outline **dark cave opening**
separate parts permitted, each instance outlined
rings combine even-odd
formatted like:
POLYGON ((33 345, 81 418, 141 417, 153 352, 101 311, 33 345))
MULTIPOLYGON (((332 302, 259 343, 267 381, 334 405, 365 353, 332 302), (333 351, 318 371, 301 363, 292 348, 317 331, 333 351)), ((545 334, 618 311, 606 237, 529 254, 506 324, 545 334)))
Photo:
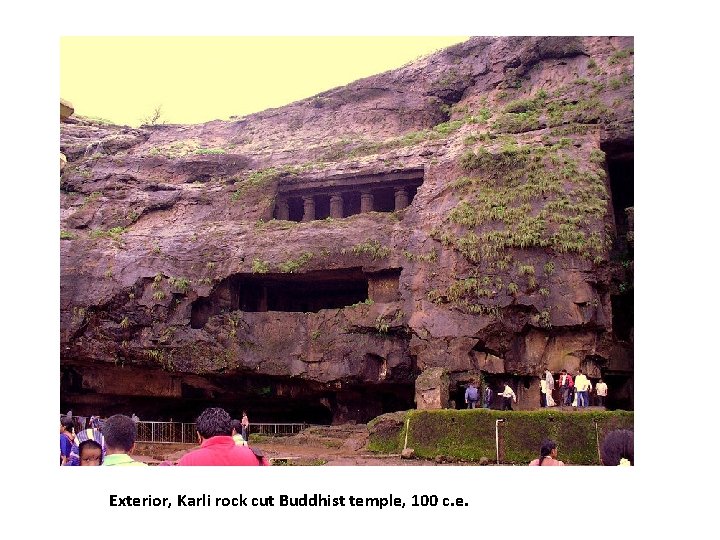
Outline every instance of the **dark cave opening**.
POLYGON ((322 271, 303 274, 288 274, 266 275, 262 277, 249 276, 238 279, 235 283, 239 293, 239 309, 247 312, 270 311, 299 312, 316 312, 322 309, 339 309, 368 299, 368 279, 358 269, 350 271, 322 271))
POLYGON ((628 342, 632 340, 632 331, 634 327, 634 296, 630 290, 617 295, 611 295, 612 319, 612 327, 615 338, 619 340, 628 342))
POLYGON ((614 258, 622 263, 624 270, 624 275, 619 283, 617 292, 611 295, 612 319, 612 327, 615 338, 621 341, 631 342, 634 323, 634 310, 633 257, 633 240, 631 236, 634 228, 632 211, 628 214, 627 209, 634 208, 634 148, 632 140, 615 140, 603 144, 602 148, 606 155, 608 173, 610 182, 611 196, 616 229, 616 237, 614 245, 614 258))
MULTIPOLYGON (((207 407, 222 407, 234 418, 240 418, 243 411, 247 411, 252 423, 304 423, 326 425, 348 422, 366 422, 384 413, 410 409, 414 406, 414 387, 413 383, 355 384, 321 383, 294 378, 247 374, 208 375, 200 385, 197 378, 181 382, 182 393, 179 397, 106 394, 82 390, 76 386, 61 385, 61 411, 71 409, 75 415, 87 416, 98 415, 105 417, 115 414, 138 415, 142 421, 160 421, 194 422, 198 415, 207 407)), ((100 373, 95 367, 89 376, 96 380, 119 377, 117 370, 109 366, 100 373)), ((73 371, 82 376, 82 367, 73 367, 73 371)), ((379 367, 375 361, 368 369, 375 370, 379 367)))
POLYGON ((345 217, 350 216, 361 213, 361 196, 360 192, 354 191, 350 192, 342 193, 343 201, 343 214, 345 217))
POLYGON ((321 195, 314 196, 315 206, 315 219, 319 220, 324 219, 330 217, 330 195, 321 195))
POLYGON ((607 410, 625 410, 629 411, 634 410, 634 383, 632 375, 625 373, 605 373, 602 378, 604 382, 608 385, 608 394, 605 406, 607 410))
POLYGON ((299 197, 291 197, 288 199, 289 213, 289 220, 291 221, 300 222, 302 219, 304 211, 303 200, 299 197))
POLYGON ((607 168, 610 182, 610 187, 613 210, 618 238, 624 238, 631 229, 625 209, 634 207, 634 147, 632 141, 613 141, 604 144, 602 148, 606 155, 607 168))
POLYGON ((208 297, 200 297, 191 304, 191 328, 198 329, 203 328, 211 316, 238 310, 249 312, 279 311, 288 312, 317 312, 324 309, 339 309, 372 299, 376 301, 395 301, 398 293, 398 282, 401 269, 394 269, 373 274, 364 273, 359 267, 333 270, 323 270, 297 274, 293 273, 279 274, 237 274, 229 277, 216 286, 208 297))
POLYGON ((395 209, 395 199, 394 190, 391 188, 382 188, 373 191, 374 199, 374 211, 379 212, 393 212, 395 209))

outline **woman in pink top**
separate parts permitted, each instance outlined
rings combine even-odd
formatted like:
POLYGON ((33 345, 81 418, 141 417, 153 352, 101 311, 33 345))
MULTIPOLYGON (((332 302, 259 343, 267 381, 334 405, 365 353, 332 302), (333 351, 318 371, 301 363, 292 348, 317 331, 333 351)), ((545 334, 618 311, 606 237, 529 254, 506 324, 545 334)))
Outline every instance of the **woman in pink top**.
POLYGON ((556 443, 550 440, 544 440, 541 446, 540 458, 535 459, 528 464, 531 466, 564 466, 563 462, 556 459, 557 457, 557 447, 556 443))

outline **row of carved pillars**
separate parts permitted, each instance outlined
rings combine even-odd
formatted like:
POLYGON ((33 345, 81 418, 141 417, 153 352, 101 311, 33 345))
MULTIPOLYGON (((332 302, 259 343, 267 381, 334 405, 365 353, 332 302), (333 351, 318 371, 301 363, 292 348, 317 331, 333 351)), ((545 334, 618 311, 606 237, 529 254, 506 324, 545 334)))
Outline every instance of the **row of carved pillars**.
MULTIPOLYGON (((342 194, 332 194, 330 197, 330 218, 340 218, 344 217, 344 207, 342 194)), ((315 219, 315 204, 314 195, 302 196, 303 202, 303 214, 302 221, 311 221, 315 219)), ((407 188, 395 188, 395 211, 401 210, 407 207, 409 203, 409 194, 407 188)), ((370 190, 361 191, 361 213, 370 212, 374 210, 374 196, 370 190)), ((282 220, 289 220, 289 204, 287 199, 280 199, 277 204, 278 208, 277 213, 277 219, 282 220)))

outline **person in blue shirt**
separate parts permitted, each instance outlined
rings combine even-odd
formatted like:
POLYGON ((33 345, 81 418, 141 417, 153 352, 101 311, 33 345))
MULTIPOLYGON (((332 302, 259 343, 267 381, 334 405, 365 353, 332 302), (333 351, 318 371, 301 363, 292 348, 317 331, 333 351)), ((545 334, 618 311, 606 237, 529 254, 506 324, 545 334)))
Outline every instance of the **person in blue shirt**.
POLYGON ((485 389, 483 404, 483 408, 488 408, 488 410, 491 406, 494 395, 494 392, 490 386, 488 385, 485 389))
POLYGON ((479 400, 479 392, 477 387, 475 381, 471 381, 468 386, 465 393, 465 403, 467 404, 467 408, 472 409, 476 408, 477 401, 479 400))
POLYGON ((74 428, 74 423, 72 419, 68 417, 66 417, 61 420, 60 427, 60 465, 64 465, 68 462, 73 444, 74 436, 73 430, 74 428))

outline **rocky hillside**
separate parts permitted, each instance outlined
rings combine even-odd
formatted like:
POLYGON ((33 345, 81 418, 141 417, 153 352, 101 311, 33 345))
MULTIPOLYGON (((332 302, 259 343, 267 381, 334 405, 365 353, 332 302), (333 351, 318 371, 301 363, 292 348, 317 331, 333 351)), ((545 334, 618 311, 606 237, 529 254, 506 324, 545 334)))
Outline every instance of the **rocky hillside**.
POLYGON ((78 412, 131 410, 156 418, 189 418, 210 403, 254 410, 256 420, 365 421, 381 413, 414 407, 416 378, 429 368, 442 367, 446 382, 434 399, 441 405, 461 399, 463 383, 479 374, 493 385, 510 378, 525 409, 538 405, 536 377, 545 369, 583 371, 609 381, 616 407, 632 408, 633 43, 631 38, 475 38, 405 66, 282 107, 239 118, 196 125, 144 125, 138 129, 72 116, 61 122, 60 150, 68 159, 61 176, 61 406, 78 412))

